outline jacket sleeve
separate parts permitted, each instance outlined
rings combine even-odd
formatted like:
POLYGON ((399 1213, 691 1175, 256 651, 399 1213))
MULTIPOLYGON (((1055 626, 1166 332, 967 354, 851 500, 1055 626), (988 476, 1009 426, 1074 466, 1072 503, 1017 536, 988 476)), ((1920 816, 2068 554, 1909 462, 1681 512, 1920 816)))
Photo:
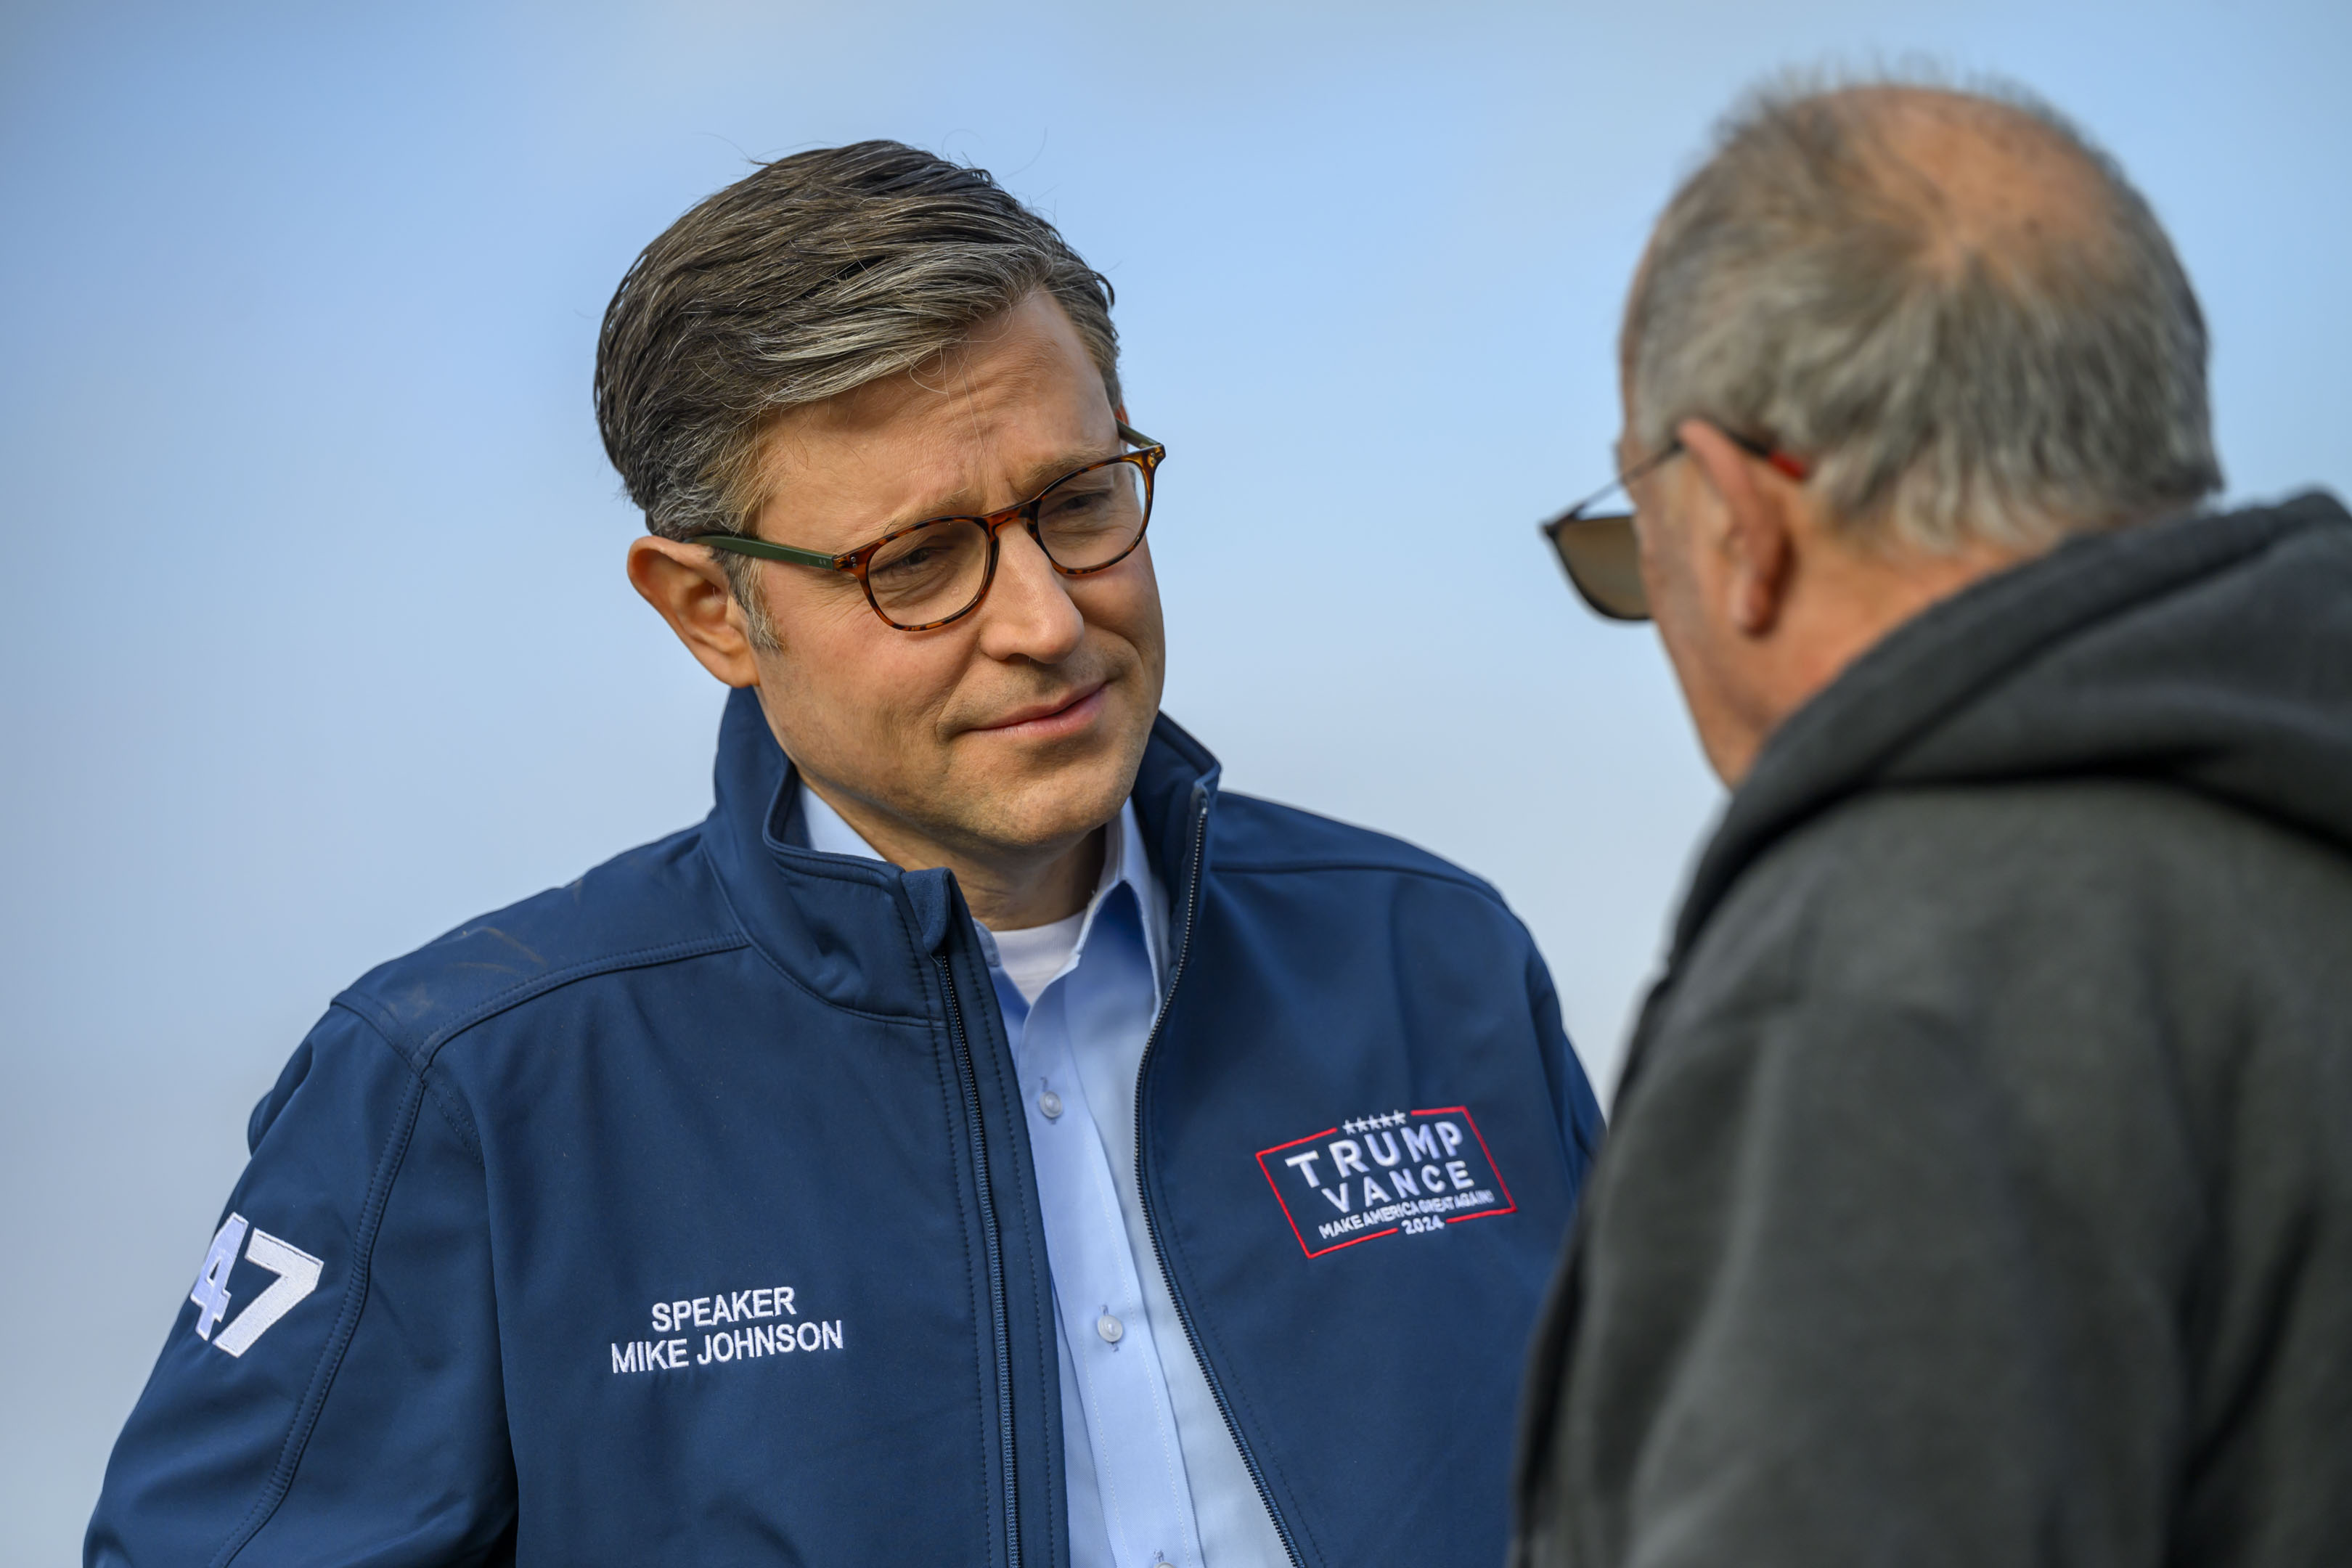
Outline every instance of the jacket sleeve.
POLYGON ((1533 1560, 1661 1567, 1922 1562, 1953 1565, 2153 1561, 2163 1553, 2153 1533, 2181 1421, 2173 1269, 2162 1237, 2182 1233, 2179 1148, 2150 1105, 2157 1091, 2116 1070, 2119 1053, 2042 1043, 2039 1079, 2013 1069, 2022 1047, 1943 1016, 1873 999, 1811 994, 1665 1037, 1617 1127, 1591 1198, 1576 1334, 1541 1508, 1558 1532, 1533 1560))
POLYGON ((87 1564, 365 1563, 382 1568, 478 1563, 509 1540, 515 1489, 504 1417, 482 1166, 462 1106, 425 1081, 362 1016, 338 1005, 307 1038, 252 1121, 250 1162, 236 1186, 150 1379, 114 1450, 84 1551, 87 1564))
POLYGON ((1572 1189, 1580 1192, 1600 1149, 1605 1131, 1604 1119, 1596 1096, 1575 1049, 1565 1032, 1561 1011, 1548 969, 1530 943, 1526 972, 1532 1021, 1543 1055, 1543 1064, 1568 1159, 1572 1189))

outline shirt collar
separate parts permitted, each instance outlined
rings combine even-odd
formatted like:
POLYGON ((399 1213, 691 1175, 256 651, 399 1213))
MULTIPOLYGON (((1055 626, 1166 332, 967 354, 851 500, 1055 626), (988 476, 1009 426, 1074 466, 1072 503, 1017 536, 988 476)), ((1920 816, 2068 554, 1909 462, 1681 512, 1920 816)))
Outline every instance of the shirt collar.
MULTIPOLYGON (((1139 909, 1144 942, 1156 985, 1164 988, 1167 904, 1151 865, 1131 797, 1109 825, 1102 869, 1086 910, 1079 942, 1081 952, 1105 900, 1122 884, 1130 887, 1139 909)), ((811 850, 885 860, 850 824, 803 781, 799 782, 800 823, 811 850)), ((974 921, 992 968, 1001 967, 992 934, 974 921)))
POLYGON ((802 780, 799 784, 800 823, 809 848, 820 852, 858 857, 880 861, 884 859, 843 816, 802 780))

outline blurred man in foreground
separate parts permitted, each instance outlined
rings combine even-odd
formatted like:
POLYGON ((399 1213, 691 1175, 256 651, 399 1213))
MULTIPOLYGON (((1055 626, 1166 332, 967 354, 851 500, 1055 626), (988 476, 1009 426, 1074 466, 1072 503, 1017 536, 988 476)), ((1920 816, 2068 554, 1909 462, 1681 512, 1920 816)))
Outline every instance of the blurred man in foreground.
POLYGON ((1148 531, 1162 447, 1128 424, 1107 283, 986 174, 881 141, 781 159, 696 205, 639 257, 606 313, 596 376, 604 440, 649 527, 629 552, 630 579, 701 665, 730 688, 709 818, 375 970, 337 998, 250 1121, 251 1158, 110 1469, 88 1551, 101 1564, 937 1564, 965 1568, 1273 1568, 1281 1563, 1492 1563, 1508 1539, 1505 1405, 1600 1124, 1538 957, 1492 888, 1397 841, 1220 789, 1214 758, 1159 711, 1165 647, 1148 531))
POLYGON ((2321 1563, 2352 1544, 2352 518, 2325 494, 2224 516, 2196 512, 2221 480, 2208 433, 2205 328, 2165 234, 2118 170, 2044 110, 1940 90, 1874 88, 1760 100, 1667 206, 1633 287, 1622 337, 1622 447, 1639 533, 1578 513, 1554 527, 1570 574, 1606 612, 1654 616, 1710 762, 1736 794, 1698 868, 1630 1054, 1612 1133, 1534 1355, 1521 1442, 1519 1563, 1676 1565, 2321 1563))

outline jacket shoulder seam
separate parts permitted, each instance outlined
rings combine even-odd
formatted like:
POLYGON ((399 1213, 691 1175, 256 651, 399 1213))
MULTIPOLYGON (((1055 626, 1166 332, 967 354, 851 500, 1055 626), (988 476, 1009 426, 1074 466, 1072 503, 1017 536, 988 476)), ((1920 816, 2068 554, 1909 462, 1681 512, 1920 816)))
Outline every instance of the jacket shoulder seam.
POLYGON ((373 1250, 391 1191, 404 1165, 425 1089, 424 1080, 393 1041, 355 1008, 351 1011, 411 1067, 408 1084, 371 1179, 353 1237, 341 1308, 289 1428, 278 1459, 258 1497, 211 1560, 212 1568, 225 1568, 242 1553, 283 1503, 358 1326, 369 1291, 373 1250))
POLYGON ((1271 863, 1233 862, 1219 858, 1213 863, 1217 875, 1260 876, 1350 872, 1409 878, 1456 887, 1477 895, 1508 913, 1508 906, 1497 890, 1485 879, 1457 868, 1405 865, 1365 859, 1329 858, 1271 863))
POLYGON ((471 1154, 478 1167, 487 1170, 478 1131, 454 1088, 447 1083, 446 1074, 419 1075, 424 1087, 446 1123, 463 1147, 471 1154))
MULTIPOLYGON (((610 973, 680 962, 751 945, 749 937, 740 931, 601 955, 520 981, 479 1001, 418 1038, 406 1029, 380 1029, 422 1079, 442 1049, 457 1036, 499 1015, 566 985, 610 973)), ((363 993, 349 990, 334 1000, 363 1016, 383 1015, 380 1005, 363 993)))
POLYGON ((1220 874, 1278 875, 1297 872, 1349 871, 1416 878, 1450 883, 1491 895, 1491 887, 1482 879, 1461 869, 1337 857, 1315 858, 1276 861, 1235 861, 1216 856, 1213 866, 1220 874))
POLYGON ((430 1074, 397 1045, 379 1009, 354 1004, 372 1004, 372 998, 338 996, 331 1005, 352 1013, 390 1051, 413 1078, 420 1081, 450 1130, 480 1166, 484 1159, 478 1131, 467 1109, 443 1075, 430 1074))

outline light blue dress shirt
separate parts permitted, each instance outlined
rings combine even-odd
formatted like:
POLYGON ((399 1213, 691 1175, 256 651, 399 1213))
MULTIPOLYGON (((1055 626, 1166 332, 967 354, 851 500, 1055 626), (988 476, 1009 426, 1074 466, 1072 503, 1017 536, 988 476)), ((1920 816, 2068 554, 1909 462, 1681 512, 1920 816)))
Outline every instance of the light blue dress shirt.
MULTIPOLYGON (((1184 1332, 1151 1247, 1135 1181, 1134 1111, 1139 1069, 1164 992, 1170 912, 1130 802, 1108 826, 1103 868, 1066 963, 1029 998, 1006 973, 994 935, 979 928, 1022 1083, 1055 1300, 1073 1568, 1283 1568, 1288 1559, 1184 1332)), ((882 859, 832 807, 803 785, 800 817, 812 849, 882 859)))

